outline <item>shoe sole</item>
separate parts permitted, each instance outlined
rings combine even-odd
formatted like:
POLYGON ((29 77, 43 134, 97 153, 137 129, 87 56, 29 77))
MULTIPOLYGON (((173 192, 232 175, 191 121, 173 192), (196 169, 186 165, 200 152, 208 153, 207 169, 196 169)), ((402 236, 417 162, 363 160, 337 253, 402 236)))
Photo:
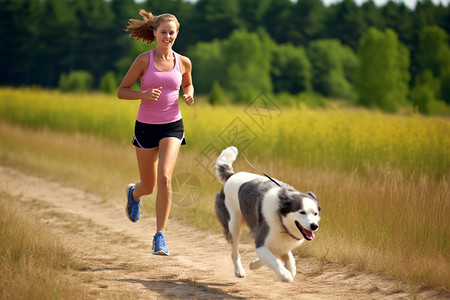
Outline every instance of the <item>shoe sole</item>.
POLYGON ((154 245, 152 245, 152 250, 153 250, 152 254, 154 255, 169 256, 169 251, 166 252, 163 250, 162 249, 158 251, 154 251, 154 245))
POLYGON ((161 250, 157 252, 153 252, 152 254, 154 255, 169 256, 169 255, 168 251, 167 254, 165 251, 161 250))
POLYGON ((130 217, 128 213, 128 198, 129 190, 135 185, 133 184, 129 184, 126 189, 127 202, 125 206, 125 213, 127 217, 130 221, 134 223, 138 221, 133 221, 130 217))

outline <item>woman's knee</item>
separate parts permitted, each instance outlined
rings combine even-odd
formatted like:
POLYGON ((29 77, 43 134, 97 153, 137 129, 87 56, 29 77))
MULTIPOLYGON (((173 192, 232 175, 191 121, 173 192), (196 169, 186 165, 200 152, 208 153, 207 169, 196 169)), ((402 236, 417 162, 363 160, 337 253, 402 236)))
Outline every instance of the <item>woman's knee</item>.
POLYGON ((158 181, 158 185, 162 187, 169 187, 171 184, 171 176, 170 176, 166 174, 163 174, 159 176, 158 181))

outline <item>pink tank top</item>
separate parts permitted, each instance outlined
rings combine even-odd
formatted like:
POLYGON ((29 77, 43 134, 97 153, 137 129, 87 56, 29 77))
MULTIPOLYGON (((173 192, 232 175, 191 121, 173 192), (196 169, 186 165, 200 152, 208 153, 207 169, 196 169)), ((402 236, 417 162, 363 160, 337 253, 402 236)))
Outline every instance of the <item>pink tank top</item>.
POLYGON ((154 64, 154 50, 149 50, 149 65, 147 70, 141 77, 141 91, 148 91, 152 89, 162 87, 162 93, 157 101, 151 100, 141 99, 140 107, 138 112, 137 119, 139 122, 151 124, 165 124, 174 122, 179 120, 182 116, 179 108, 178 101, 180 87, 182 80, 182 76, 180 64, 180 59, 178 54, 174 52, 175 60, 175 65, 173 69, 169 71, 161 71, 156 68, 154 64))

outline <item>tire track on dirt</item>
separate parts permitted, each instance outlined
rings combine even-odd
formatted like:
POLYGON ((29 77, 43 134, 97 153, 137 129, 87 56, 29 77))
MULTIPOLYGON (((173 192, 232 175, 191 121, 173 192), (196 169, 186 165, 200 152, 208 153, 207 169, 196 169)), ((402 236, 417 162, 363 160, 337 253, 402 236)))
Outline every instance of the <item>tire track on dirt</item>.
POLYGON ((20 172, 12 168, 0 166, 0 189, 13 196, 21 202, 23 208, 54 230, 73 251, 80 260, 81 270, 75 272, 93 299, 250 299, 374 299, 447 298, 432 291, 410 294, 402 284, 369 274, 356 274, 349 268, 333 264, 322 263, 312 259, 297 257, 297 276, 293 283, 280 283, 273 271, 266 267, 251 272, 246 265, 256 257, 252 245, 241 245, 242 260, 248 275, 243 279, 235 278, 229 246, 221 235, 197 230, 169 220, 166 236, 171 255, 167 257, 151 255, 151 241, 155 225, 154 218, 144 214, 139 222, 131 223, 124 214, 124 205, 102 200, 99 196, 20 172))

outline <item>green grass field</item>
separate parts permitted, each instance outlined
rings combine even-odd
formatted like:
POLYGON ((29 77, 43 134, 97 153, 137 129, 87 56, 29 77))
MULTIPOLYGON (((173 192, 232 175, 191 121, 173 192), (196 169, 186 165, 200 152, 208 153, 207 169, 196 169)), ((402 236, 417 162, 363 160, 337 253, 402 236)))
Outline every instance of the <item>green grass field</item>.
MULTIPOLYGON (((362 109, 329 107, 325 109, 285 108, 276 106, 276 100, 260 94, 249 106, 230 106, 212 107, 201 101, 190 108, 181 103, 188 144, 182 148, 175 174, 190 174, 199 179, 201 194, 195 203, 187 207, 174 206, 171 217, 211 230, 220 230, 213 211, 215 193, 220 190, 220 185, 214 178, 213 162, 222 149, 231 144, 237 146, 261 170, 294 186, 301 191, 313 191, 320 199, 323 209, 321 226, 316 239, 298 250, 297 255, 312 255, 322 260, 351 264, 359 268, 409 282, 413 286, 450 290, 450 253, 449 249, 450 205, 449 199, 450 123, 448 119, 423 117, 419 115, 391 115, 362 109)), ((0 147, 0 163, 10 165, 101 194, 106 198, 120 198, 127 183, 137 179, 137 168, 132 147, 130 143, 139 101, 120 101, 113 96, 94 94, 63 94, 44 90, 2 88, 0 92, 0 147)), ((254 171, 240 156, 234 170, 254 171)), ((146 205, 146 209, 152 211, 152 205, 146 205)))

